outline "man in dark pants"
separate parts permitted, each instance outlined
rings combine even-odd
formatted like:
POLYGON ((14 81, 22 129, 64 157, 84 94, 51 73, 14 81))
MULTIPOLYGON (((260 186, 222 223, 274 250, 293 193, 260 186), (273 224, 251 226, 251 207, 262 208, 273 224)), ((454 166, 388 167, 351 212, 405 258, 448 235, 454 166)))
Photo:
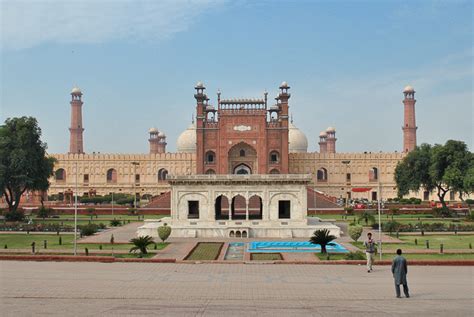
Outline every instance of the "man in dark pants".
POLYGON ((407 299, 409 296, 409 291, 406 278, 407 272, 407 262, 405 258, 401 255, 403 250, 399 249, 396 251, 397 255, 394 259, 392 265, 392 273, 395 281, 396 297, 399 298, 401 297, 400 290, 400 284, 402 284, 404 293, 407 299))

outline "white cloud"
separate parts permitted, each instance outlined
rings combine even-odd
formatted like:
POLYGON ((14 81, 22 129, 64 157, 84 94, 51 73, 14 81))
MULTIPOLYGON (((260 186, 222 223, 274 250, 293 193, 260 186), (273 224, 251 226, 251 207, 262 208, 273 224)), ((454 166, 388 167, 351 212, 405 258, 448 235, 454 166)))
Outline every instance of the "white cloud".
POLYGON ((199 15, 205 11, 216 7, 222 4, 225 0, 187 0, 133 1, 124 0, 112 1, 94 1, 90 0, 74 1, 41 1, 6 0, 0 1, 1 21, 1 44, 4 49, 11 50, 18 50, 32 47, 46 43, 99 43, 112 40, 123 39, 160 40, 187 29, 199 15))

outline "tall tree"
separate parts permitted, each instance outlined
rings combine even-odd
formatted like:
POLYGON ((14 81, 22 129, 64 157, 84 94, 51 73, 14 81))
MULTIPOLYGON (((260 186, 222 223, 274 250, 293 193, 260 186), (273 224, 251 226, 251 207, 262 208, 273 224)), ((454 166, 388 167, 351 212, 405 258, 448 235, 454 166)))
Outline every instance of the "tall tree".
POLYGON ((445 200, 445 196, 448 191, 455 191, 461 193, 467 193, 472 192, 472 182, 469 181, 469 171, 474 163, 474 155, 467 149, 467 145, 461 141, 448 140, 445 145, 433 145, 423 144, 408 154, 397 166, 395 170, 395 180, 397 184, 399 196, 407 195, 410 191, 417 191, 422 188, 430 192, 436 190, 437 195, 444 208, 447 208, 445 200))
POLYGON ((1 195, 4 196, 10 211, 14 211, 18 208, 21 196, 26 190, 37 191, 46 191, 49 187, 49 183, 48 178, 53 175, 53 171, 55 159, 47 156, 46 152, 47 144, 41 141, 41 130, 35 118, 31 117, 22 117, 20 118, 10 118, 6 120, 4 124, 0 126, 0 185, 1 195))

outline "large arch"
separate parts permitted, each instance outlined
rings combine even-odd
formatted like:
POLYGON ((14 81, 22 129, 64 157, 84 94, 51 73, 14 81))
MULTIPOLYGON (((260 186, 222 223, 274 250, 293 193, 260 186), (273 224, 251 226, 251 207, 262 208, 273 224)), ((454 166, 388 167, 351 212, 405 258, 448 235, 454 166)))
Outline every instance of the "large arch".
POLYGON ((326 168, 323 167, 317 170, 317 181, 320 182, 327 182, 328 178, 328 173, 326 168))
POLYGON ((379 177, 379 172, 377 167, 372 167, 369 171, 369 181, 377 181, 379 177))
POLYGON ((159 183, 161 181, 165 181, 167 178, 168 172, 165 168, 161 168, 160 170, 159 168, 158 175, 158 179, 159 183))
POLYGON ((65 182, 66 180, 66 172, 63 168, 59 168, 59 169, 55 171, 55 180, 58 182, 65 182))
POLYGON ((248 174, 252 174, 252 171, 250 167, 246 164, 243 163, 236 166, 233 171, 233 174, 238 174, 243 175, 248 174))
POLYGON ((111 168, 107 170, 106 177, 106 182, 109 183, 117 183, 117 171, 113 168, 111 168))
POLYGON ((263 206, 262 199, 259 195, 254 195, 250 197, 248 204, 248 209, 249 219, 262 219, 263 217, 263 206))
MULTIPOLYGON (((246 171, 251 174, 258 174, 257 157, 257 152, 254 147, 244 142, 239 142, 230 148, 228 152, 228 164, 229 168, 228 172, 233 175, 237 171, 236 167, 242 164, 248 167, 249 171, 246 171)), ((241 171, 243 169, 237 169, 241 171)))
POLYGON ((231 209, 231 216, 233 220, 245 220, 246 218, 247 203, 245 198, 241 195, 237 195, 232 198, 231 209))
POLYGON ((230 210, 229 205, 229 201, 227 197, 223 195, 221 195, 216 198, 215 203, 215 219, 218 220, 229 220, 230 210))

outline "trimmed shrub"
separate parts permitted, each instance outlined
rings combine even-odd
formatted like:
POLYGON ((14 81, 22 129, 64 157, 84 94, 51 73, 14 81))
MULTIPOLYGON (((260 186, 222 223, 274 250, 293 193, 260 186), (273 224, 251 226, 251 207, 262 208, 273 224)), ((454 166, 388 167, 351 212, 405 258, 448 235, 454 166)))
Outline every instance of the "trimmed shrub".
POLYGON ((114 227, 121 226, 121 221, 116 219, 114 219, 110 221, 110 225, 114 227))
POLYGON ((347 260, 365 260, 365 254, 361 251, 354 251, 356 252, 351 252, 347 254, 346 254, 344 258, 347 260))
POLYGON ((165 223, 164 225, 158 228, 158 234, 160 238, 163 242, 168 239, 168 238, 170 235, 172 230, 170 226, 169 226, 165 223))
POLYGON ((348 229, 349 235, 351 238, 352 239, 357 242, 357 241, 360 237, 362 233, 363 229, 364 228, 360 225, 350 225, 348 229))
POLYGON ((42 219, 47 218, 51 215, 53 211, 52 208, 47 208, 43 206, 42 206, 38 209, 37 216, 37 217, 44 218, 42 219))
POLYGON ((80 227, 81 233, 81 234, 85 236, 89 236, 94 234, 97 232, 98 228, 99 227, 95 224, 88 224, 80 227))

